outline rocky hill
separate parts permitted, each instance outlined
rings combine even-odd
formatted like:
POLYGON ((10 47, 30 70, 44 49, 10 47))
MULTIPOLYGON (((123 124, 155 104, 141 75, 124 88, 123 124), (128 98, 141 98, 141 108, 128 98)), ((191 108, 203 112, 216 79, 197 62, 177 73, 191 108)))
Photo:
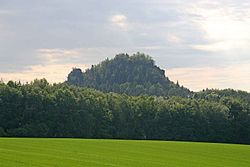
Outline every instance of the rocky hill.
POLYGON ((154 60, 150 57, 141 53, 137 53, 131 56, 127 54, 121 54, 117 55, 111 60, 107 59, 97 65, 92 65, 92 67, 84 72, 79 68, 75 68, 69 73, 68 78, 66 82, 69 84, 80 86, 93 88, 105 92, 109 92, 124 93, 130 95, 141 95, 148 94, 146 95, 167 96, 180 96, 185 97, 190 96, 191 92, 186 88, 169 80, 169 78, 165 75, 165 71, 156 66, 154 60))

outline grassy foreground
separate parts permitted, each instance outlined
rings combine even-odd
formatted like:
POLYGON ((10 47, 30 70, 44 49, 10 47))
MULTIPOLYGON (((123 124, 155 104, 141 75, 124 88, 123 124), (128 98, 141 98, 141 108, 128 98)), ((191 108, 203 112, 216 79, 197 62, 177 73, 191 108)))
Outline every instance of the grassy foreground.
POLYGON ((199 143, 177 142, 151 141, 137 141, 115 140, 97 140, 75 139, 50 139, 28 138, 0 138, 0 167, 79 167, 87 166, 100 167, 108 166, 135 167, 178 167, 182 166, 203 167, 209 166, 214 167, 245 167, 250 166, 250 145, 244 145, 217 144, 199 143))

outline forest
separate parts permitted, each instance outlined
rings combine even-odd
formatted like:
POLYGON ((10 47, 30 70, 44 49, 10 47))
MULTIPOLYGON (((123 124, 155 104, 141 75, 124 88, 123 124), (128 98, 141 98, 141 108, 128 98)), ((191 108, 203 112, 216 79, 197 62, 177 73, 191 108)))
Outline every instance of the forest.
POLYGON ((94 65, 83 73, 81 69, 75 68, 71 71, 66 82, 55 84, 51 84, 45 79, 37 79, 32 82, 23 84, 19 82, 9 81, 8 83, 0 82, 0 136, 15 137, 62 137, 95 138, 136 139, 144 139, 167 140, 190 141, 220 142, 231 143, 245 143, 250 144, 250 94, 247 92, 228 89, 223 90, 211 89, 205 89, 199 92, 194 92, 169 80, 165 75, 165 71, 156 66, 151 57, 140 53, 130 56, 127 54, 119 54, 112 60, 107 59, 99 64, 94 65))
POLYGON ((169 80, 169 78, 165 76, 165 70, 161 69, 157 66, 155 64, 154 60, 149 56, 139 52, 130 56, 127 54, 122 53, 117 55, 112 59, 108 59, 96 65, 92 65, 92 67, 84 72, 78 68, 74 68, 69 74, 66 83, 78 86, 93 88, 99 90, 103 92, 113 92, 117 93, 130 95, 134 96, 143 95, 168 96, 175 96, 188 97, 192 94, 190 90, 180 85, 169 80))

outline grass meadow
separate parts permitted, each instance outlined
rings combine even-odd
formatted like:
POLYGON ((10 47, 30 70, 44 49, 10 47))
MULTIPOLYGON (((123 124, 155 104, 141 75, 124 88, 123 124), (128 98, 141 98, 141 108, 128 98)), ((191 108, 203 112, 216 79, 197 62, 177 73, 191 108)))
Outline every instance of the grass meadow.
POLYGON ((85 166, 92 167, 169 167, 239 167, 250 167, 250 145, 225 144, 201 143, 191 142, 152 141, 138 140, 124 140, 80 139, 28 138, 0 138, 0 167, 81 167, 85 166))

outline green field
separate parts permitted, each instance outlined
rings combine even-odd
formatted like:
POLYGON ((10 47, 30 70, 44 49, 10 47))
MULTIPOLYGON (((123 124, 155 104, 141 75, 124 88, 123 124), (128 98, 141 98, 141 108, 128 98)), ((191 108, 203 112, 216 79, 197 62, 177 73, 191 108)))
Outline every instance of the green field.
POLYGON ((175 167, 173 166, 181 167, 185 166, 204 167, 208 166, 215 167, 229 167, 233 166, 238 167, 250 167, 250 145, 211 144, 205 143, 179 142, 149 141, 137 141, 115 140, 97 140, 75 139, 56 139, 22 138, 0 138, 0 167, 78 167, 89 166, 98 167, 107 166, 136 167, 175 167))

